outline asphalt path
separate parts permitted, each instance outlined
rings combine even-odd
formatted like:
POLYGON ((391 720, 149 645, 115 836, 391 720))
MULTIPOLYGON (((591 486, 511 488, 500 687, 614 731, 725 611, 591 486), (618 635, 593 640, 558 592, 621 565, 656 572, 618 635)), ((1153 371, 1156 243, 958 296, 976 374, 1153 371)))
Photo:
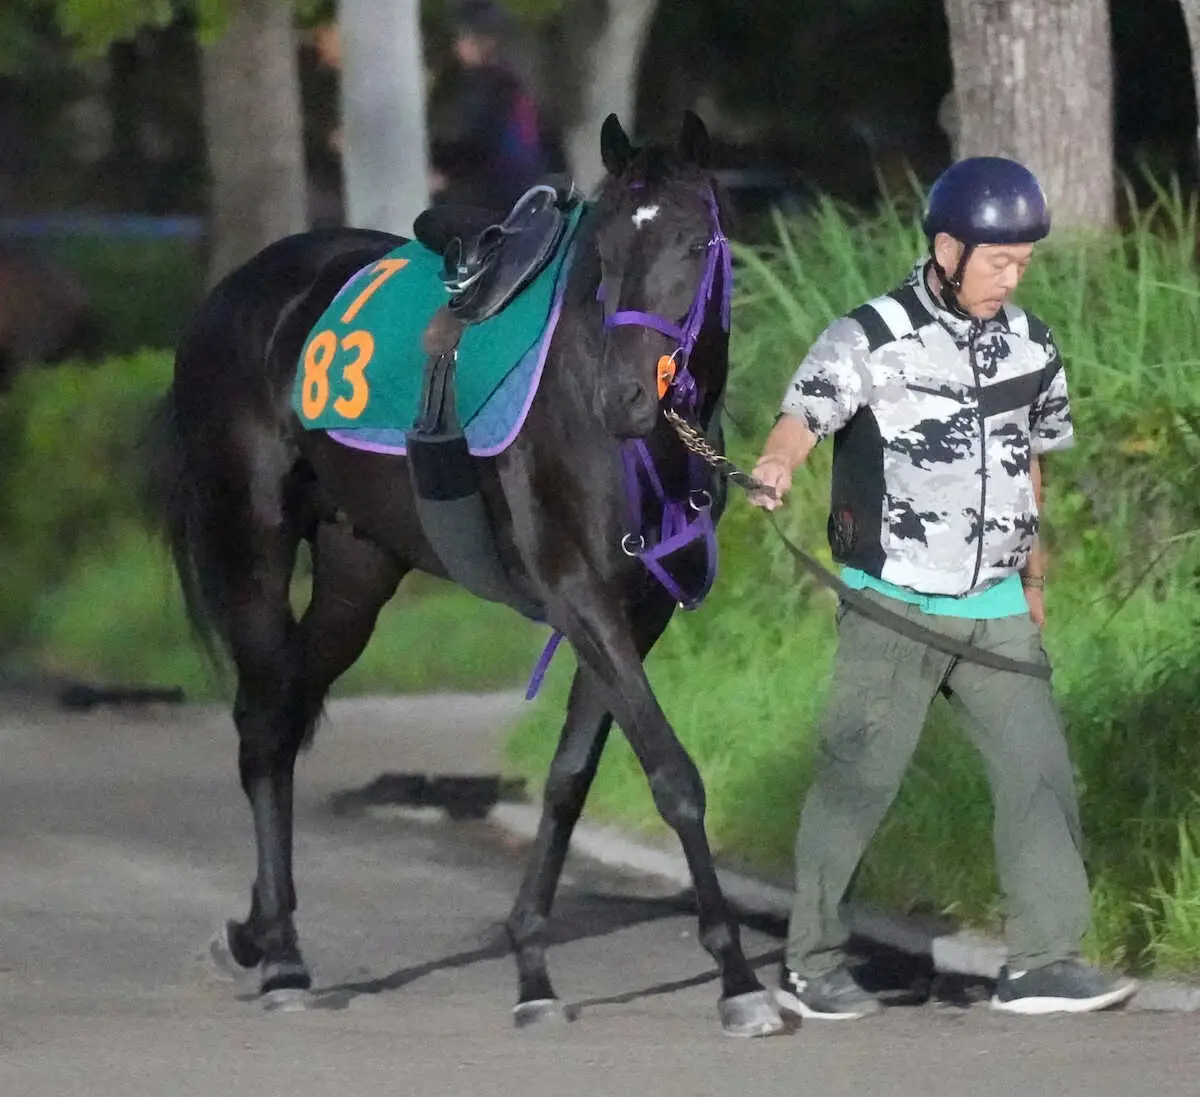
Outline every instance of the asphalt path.
MULTIPOLYGON (((731 1040, 719 1032, 712 965, 696 941, 693 915, 674 887, 571 858, 556 911, 551 973, 575 1020, 518 1032, 510 1021, 516 977, 498 932, 522 871, 522 843, 487 820, 454 821, 435 808, 334 812, 331 800, 389 770, 428 775, 496 772, 499 730, 520 705, 512 695, 335 702, 313 752, 302 760, 298 790, 296 853, 300 935, 317 983, 307 1010, 268 1014, 256 1000, 254 981, 222 979, 206 958, 213 929, 245 910, 254 858, 248 813, 234 775, 235 737, 225 710, 187 705, 63 712, 44 696, 9 692, 0 703, 0 1097, 292 1095, 526 1095, 532 1097, 757 1095, 1013 1097, 1017 1095, 1193 1095, 1200 1090, 1200 1049, 1194 1016, 1137 1012, 1036 1020, 1000 1017, 982 1005, 897 1007, 863 1023, 816 1023, 766 1040, 731 1040)), ((747 926, 743 941, 769 981, 781 946, 776 936, 747 926)))

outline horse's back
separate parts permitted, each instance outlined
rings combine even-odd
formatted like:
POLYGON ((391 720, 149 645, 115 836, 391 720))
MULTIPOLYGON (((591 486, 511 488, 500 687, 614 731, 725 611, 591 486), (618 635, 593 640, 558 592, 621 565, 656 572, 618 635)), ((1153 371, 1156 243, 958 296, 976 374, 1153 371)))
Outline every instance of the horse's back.
POLYGON ((301 279, 315 275, 330 262, 360 251, 368 255, 377 255, 406 243, 408 238, 377 230, 346 227, 332 227, 309 230, 282 237, 263 248, 246 261, 225 275, 213 288, 212 295, 216 296, 225 293, 245 293, 250 286, 261 284, 265 278, 284 285, 289 277, 301 279))
POLYGON ((176 353, 175 398, 186 404, 192 391, 201 391, 220 402, 240 404, 253 393, 276 396, 281 386, 290 386, 297 356, 307 334, 328 303, 351 276, 367 264, 407 242, 407 238, 370 229, 328 228, 293 234, 272 243, 218 281, 196 311, 176 353))

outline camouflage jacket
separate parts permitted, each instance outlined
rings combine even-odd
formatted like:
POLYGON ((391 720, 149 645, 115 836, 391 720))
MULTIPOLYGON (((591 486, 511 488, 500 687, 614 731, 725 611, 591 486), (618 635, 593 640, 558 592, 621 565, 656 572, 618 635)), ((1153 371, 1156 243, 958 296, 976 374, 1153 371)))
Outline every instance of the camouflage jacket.
POLYGON ((1073 430, 1063 364, 1049 329, 1034 316, 1008 303, 992 321, 966 321, 955 316, 934 300, 925 282, 926 261, 920 261, 900 288, 865 304, 831 323, 815 342, 786 389, 781 411, 803 417, 817 437, 835 436, 828 536, 835 559, 889 582, 927 594, 961 595, 985 588, 1025 565, 1039 527, 1030 471, 1031 455, 1072 446, 1073 430))

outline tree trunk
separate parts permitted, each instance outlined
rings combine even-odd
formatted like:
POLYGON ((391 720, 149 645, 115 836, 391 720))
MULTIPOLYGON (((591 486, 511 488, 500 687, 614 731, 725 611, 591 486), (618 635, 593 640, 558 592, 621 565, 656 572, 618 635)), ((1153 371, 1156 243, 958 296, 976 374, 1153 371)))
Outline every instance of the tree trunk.
POLYGON ((306 189, 297 52, 291 4, 275 0, 239 0, 229 24, 218 41, 204 50, 202 61, 204 116, 210 178, 211 238, 209 260, 210 285, 269 243, 306 227, 306 189))
POLYGON ((633 135, 636 128, 635 110, 638 70, 646 37, 656 8, 656 0, 602 0, 604 12, 596 34, 579 60, 581 71, 581 108, 565 139, 567 157, 574 180, 582 190, 589 193, 604 175, 600 151, 600 130, 605 117, 614 111, 626 129, 633 135))
POLYGON ((1197 107, 1198 130, 1196 135, 1197 147, 1193 151, 1200 159, 1200 0, 1180 0, 1183 15, 1190 46, 1194 91, 1197 107))
POLYGON ((1113 76, 1108 5, 1100 0, 945 0, 955 84, 955 158, 979 155, 1003 155, 1023 162, 1037 175, 1047 194, 1056 228, 1111 227, 1115 217, 1113 146, 1113 76))
POLYGON ((339 0, 338 17, 343 52, 341 69, 342 161, 347 225, 379 229, 410 236, 415 218, 429 203, 428 149, 424 61, 422 49, 419 0, 339 0))

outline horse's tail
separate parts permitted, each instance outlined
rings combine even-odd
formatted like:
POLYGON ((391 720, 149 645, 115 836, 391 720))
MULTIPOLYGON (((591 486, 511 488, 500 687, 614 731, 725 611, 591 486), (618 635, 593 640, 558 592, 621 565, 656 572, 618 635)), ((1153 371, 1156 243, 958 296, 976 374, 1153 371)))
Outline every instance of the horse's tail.
POLYGON ((144 438, 146 479, 143 485, 143 502, 150 521, 162 533, 174 564, 191 629, 214 670, 219 673, 222 668, 218 631, 204 595, 199 567, 191 535, 194 487, 188 480, 174 390, 169 389, 154 409, 144 438))

